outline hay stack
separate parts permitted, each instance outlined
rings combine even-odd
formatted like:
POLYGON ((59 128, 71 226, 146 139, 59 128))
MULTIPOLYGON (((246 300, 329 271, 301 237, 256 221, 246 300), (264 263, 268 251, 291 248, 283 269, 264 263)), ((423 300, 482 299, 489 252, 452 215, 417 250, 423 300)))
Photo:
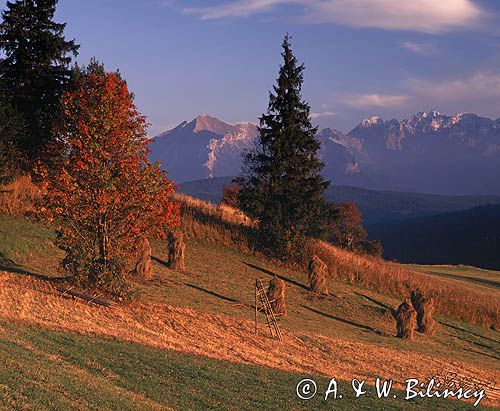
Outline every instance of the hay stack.
POLYGON ((309 263, 308 269, 310 288, 311 291, 317 294, 326 295, 329 293, 326 282, 328 266, 315 254, 309 263))
POLYGON ((435 331, 435 321, 433 317, 435 309, 435 303, 433 298, 422 298, 419 308, 417 312, 417 317, 418 331, 425 334, 429 335, 433 335, 435 331))
POLYGON ((168 238, 169 245, 168 266, 173 269, 185 270, 184 258, 185 250, 185 246, 183 241, 183 237, 182 233, 178 232, 177 233, 171 232, 168 238))
POLYGON ((285 282, 275 276, 269 283, 267 294, 269 300, 274 313, 277 316, 286 317, 287 313, 285 301, 285 282))
POLYGON ((148 280, 152 280, 151 265, 151 256, 152 250, 149 242, 147 238, 144 238, 138 242, 137 254, 138 260, 135 267, 134 273, 143 279, 148 280))
POLYGON ((416 312, 408 300, 407 298, 398 308, 396 313, 397 327, 397 337, 405 339, 413 339, 414 335, 414 331, 416 326, 416 320, 417 314, 416 312))
POLYGON ((434 299, 430 298, 426 298, 421 291, 418 289, 411 292, 411 298, 412 304, 417 313, 417 327, 418 331, 428 335, 433 335, 435 327, 435 321, 433 317, 435 309, 435 303, 434 299))
POLYGON ((418 287, 417 289, 411 292, 410 296, 412 304, 415 310, 418 312, 423 299, 424 299, 424 296, 422 292, 418 287))

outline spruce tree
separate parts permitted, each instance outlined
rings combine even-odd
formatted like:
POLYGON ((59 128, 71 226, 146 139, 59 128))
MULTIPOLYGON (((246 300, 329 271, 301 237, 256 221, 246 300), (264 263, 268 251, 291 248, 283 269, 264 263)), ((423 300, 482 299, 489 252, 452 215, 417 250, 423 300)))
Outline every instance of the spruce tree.
POLYGON ((270 94, 268 109, 260 118, 259 136, 254 150, 245 155, 243 172, 244 182, 239 198, 241 208, 248 214, 259 222, 259 239, 262 246, 275 252, 278 258, 287 259, 299 250, 306 236, 314 236, 320 233, 322 216, 327 208, 323 195, 329 183, 322 178, 320 174, 323 164, 316 155, 321 143, 316 138, 317 128, 312 126, 310 120, 310 107, 301 97, 304 65, 299 65, 291 50, 288 34, 284 39, 282 56, 284 61, 280 69, 277 83, 270 94))
POLYGON ((66 24, 54 22, 57 0, 18 0, 7 2, 6 8, 2 13, 3 20, 0 26, 0 48, 6 57, 0 62, 0 86, 4 94, 9 98, 13 108, 21 115, 27 127, 27 131, 18 143, 19 148, 32 159, 36 159, 41 149, 50 139, 52 125, 59 112, 59 100, 71 80, 72 71, 70 67, 72 56, 76 56, 79 46, 73 41, 67 41, 63 34, 66 24))

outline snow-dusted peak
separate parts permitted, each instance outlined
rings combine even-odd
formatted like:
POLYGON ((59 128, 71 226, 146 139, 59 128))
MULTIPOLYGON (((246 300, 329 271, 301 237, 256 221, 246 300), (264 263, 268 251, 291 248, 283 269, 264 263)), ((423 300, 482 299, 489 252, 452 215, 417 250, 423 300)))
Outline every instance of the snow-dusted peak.
POLYGON ((378 116, 372 116, 372 117, 368 119, 364 119, 361 123, 362 126, 367 127, 384 124, 383 123, 385 122, 378 116))

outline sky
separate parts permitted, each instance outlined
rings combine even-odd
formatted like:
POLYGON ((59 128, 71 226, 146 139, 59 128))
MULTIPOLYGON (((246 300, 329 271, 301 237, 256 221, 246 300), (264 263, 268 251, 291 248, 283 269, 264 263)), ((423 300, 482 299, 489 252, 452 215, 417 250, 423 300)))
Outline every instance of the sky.
POLYGON ((378 115, 385 119, 401 119, 419 111, 438 110, 447 114, 468 111, 496 119, 500 116, 500 1, 491 0, 89 0, 59 0, 56 20, 67 23, 66 38, 75 38, 81 45, 78 63, 86 63, 94 56, 110 70, 119 69, 136 97, 136 103, 151 124, 149 134, 155 135, 204 112, 230 123, 246 121, 255 122, 267 108, 268 94, 276 78, 281 60, 281 43, 286 32, 292 36, 292 48, 299 61, 305 64, 303 96, 311 105, 312 119, 316 125, 348 131, 364 118, 378 115))

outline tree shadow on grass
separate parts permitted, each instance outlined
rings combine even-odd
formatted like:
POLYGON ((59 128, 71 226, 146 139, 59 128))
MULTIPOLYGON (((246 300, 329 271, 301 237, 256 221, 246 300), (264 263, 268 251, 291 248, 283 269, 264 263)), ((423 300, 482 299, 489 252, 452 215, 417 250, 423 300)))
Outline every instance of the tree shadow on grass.
POLYGON ((322 316, 353 326, 357 327, 364 330, 373 332, 378 335, 384 335, 382 332, 372 327, 358 323, 354 321, 341 318, 315 309, 304 305, 301 305, 301 307, 305 308, 305 309, 322 316))
POLYGON ((46 281, 57 283, 67 280, 67 277, 52 277, 44 275, 38 273, 34 273, 23 268, 16 263, 16 262, 5 256, 4 252, 0 252, 0 271, 8 272, 8 273, 26 276, 46 281))
POLYGON ((498 344, 500 343, 500 340, 496 340, 482 335, 451 324, 446 323, 442 321, 436 321, 440 324, 446 327, 465 333, 470 334, 476 337, 482 338, 498 344))
POLYGON ((60 283, 66 281, 70 277, 52 277, 36 273, 23 269, 22 267, 9 265, 0 264, 0 271, 6 272, 23 276, 26 276, 54 283, 60 283))
POLYGON ((241 302, 237 300, 230 297, 227 297, 218 293, 190 283, 184 283, 185 285, 189 287, 208 294, 210 295, 229 302, 235 303, 239 303, 241 302))
POLYGON ((366 295, 358 292, 353 293, 364 298, 378 306, 385 309, 395 318, 396 318, 396 310, 390 306, 384 303, 366 295))
POLYGON ((303 289, 309 291, 309 287, 296 281, 283 276, 275 273, 271 271, 251 263, 248 263, 244 261, 242 261, 243 263, 249 267, 260 271, 264 273, 273 277, 275 276, 284 281, 290 284, 294 285, 303 289))
POLYGON ((155 261, 161 265, 167 268, 169 268, 167 262, 157 257, 153 256, 151 256, 151 259, 155 261))

